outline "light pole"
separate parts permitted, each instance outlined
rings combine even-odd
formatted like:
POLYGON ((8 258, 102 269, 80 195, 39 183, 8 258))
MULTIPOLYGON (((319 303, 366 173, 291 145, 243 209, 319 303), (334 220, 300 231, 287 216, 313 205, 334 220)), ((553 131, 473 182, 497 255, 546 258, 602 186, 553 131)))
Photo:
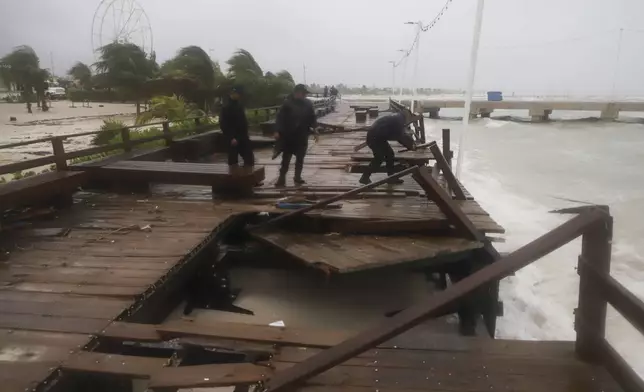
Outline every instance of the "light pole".
POLYGON ((389 61, 390 64, 392 64, 392 81, 391 92, 392 98, 395 94, 395 77, 396 61, 389 61))
POLYGON ((484 0, 478 0, 477 5, 472 42, 469 72, 467 90, 465 100, 463 118, 463 126, 459 138, 459 148, 456 167, 456 177, 459 178, 461 173, 465 154, 464 142, 465 138, 464 137, 469 125, 469 121, 475 76, 478 53, 483 17, 484 5, 484 0))
POLYGON ((420 39, 422 28, 422 21, 413 22, 409 21, 404 23, 407 25, 416 25, 417 29, 416 31, 415 46, 416 51, 415 54, 415 60, 412 81, 413 86, 412 87, 411 111, 414 112, 415 104, 415 97, 417 92, 416 87, 418 83, 417 77, 418 73, 419 52, 420 46, 420 39))
MULTIPOLYGON (((405 78, 406 70, 406 64, 405 62, 405 66, 403 69, 403 74, 401 80, 401 85, 399 90, 399 94, 401 101, 402 99, 403 91, 403 87, 405 78)), ((403 49, 398 49, 397 52, 404 53, 407 51, 403 49)), ((399 65, 402 65, 402 61, 404 61, 402 58, 399 65)))

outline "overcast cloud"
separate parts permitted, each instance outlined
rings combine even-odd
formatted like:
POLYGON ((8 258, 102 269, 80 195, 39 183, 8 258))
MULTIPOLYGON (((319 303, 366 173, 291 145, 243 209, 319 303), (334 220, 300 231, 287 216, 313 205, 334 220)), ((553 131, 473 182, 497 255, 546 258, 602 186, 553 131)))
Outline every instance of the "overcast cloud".
MULTIPOLYGON (((137 0, 149 17, 158 61, 168 60, 181 46, 200 45, 222 64, 238 48, 249 49, 264 70, 288 69, 298 81, 303 81, 303 63, 309 83, 390 86, 392 77, 390 61, 401 57, 395 50, 409 47, 414 34, 414 27, 403 24, 409 20, 429 22, 442 7, 446 0, 325 0, 137 0)), ((615 81, 617 93, 644 96, 644 0, 487 0, 485 13, 476 88, 544 94, 610 93, 615 81), (619 64, 617 58, 620 27, 624 29, 619 64)), ((53 53, 56 74, 62 74, 77 60, 92 64, 92 22, 99 0, 0 0, 0 56, 20 44, 31 45, 41 58, 44 67, 50 67, 50 53, 53 53)), ((435 28, 422 35, 417 78, 419 87, 464 88, 476 0, 453 0, 449 8, 435 28)), ((413 79, 414 55, 396 71, 398 84, 405 77, 405 84, 411 86, 413 79)), ((104 20, 108 25, 113 16, 108 14, 104 20)))

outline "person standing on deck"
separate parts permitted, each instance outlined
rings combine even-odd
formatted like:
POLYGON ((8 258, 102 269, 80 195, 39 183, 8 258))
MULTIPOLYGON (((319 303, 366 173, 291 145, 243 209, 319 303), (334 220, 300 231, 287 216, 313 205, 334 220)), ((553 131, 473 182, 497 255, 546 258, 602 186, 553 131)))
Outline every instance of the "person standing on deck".
MULTIPOLYGON (((387 141, 397 141, 410 150, 414 150, 415 146, 413 138, 406 132, 405 121, 405 116, 401 113, 397 113, 377 119, 367 130, 367 145, 372 151, 374 157, 360 179, 359 182, 365 185, 371 183, 370 177, 372 173, 378 169, 384 160, 386 165, 386 169, 388 176, 395 174, 394 163, 395 153, 387 141)), ((390 184, 400 184, 404 182, 402 179, 390 180, 390 184)))
POLYGON ((294 87, 293 93, 289 95, 281 107, 277 115, 276 122, 276 130, 275 137, 279 144, 282 152, 282 158, 279 176, 275 186, 285 186, 286 182, 286 177, 292 156, 295 155, 295 161, 294 184, 299 185, 306 184, 302 177, 303 165, 308 146, 308 138, 313 132, 317 139, 317 136, 312 129, 317 125, 316 115, 312 104, 306 97, 309 92, 304 84, 299 84, 294 87))
POLYGON ((329 90, 328 86, 325 86, 323 92, 323 97, 326 97, 324 98, 328 97, 329 91, 329 90))
POLYGON ((238 165, 238 156, 241 156, 246 167, 254 166, 254 157, 248 132, 248 123, 244 106, 241 101, 241 97, 243 90, 241 86, 236 86, 231 89, 228 102, 222 108, 219 120, 221 129, 227 146, 228 158, 228 165, 233 166, 238 165))

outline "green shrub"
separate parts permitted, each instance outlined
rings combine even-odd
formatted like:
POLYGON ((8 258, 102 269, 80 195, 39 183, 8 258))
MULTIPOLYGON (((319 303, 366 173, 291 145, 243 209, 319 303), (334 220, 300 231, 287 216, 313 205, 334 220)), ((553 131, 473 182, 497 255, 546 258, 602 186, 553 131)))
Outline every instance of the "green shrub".
POLYGON ((97 145, 105 145, 109 143, 116 135, 120 135, 121 130, 127 126, 121 121, 113 118, 109 118, 104 120, 104 124, 100 127, 100 133, 94 135, 92 140, 92 144, 97 145))

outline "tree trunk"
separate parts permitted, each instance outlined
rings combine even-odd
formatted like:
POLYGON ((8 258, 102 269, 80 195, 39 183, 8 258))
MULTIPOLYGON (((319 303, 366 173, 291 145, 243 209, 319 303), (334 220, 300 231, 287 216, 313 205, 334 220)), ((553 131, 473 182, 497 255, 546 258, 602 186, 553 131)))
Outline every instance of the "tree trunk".
POLYGON ((136 111, 137 117, 140 116, 141 112, 140 102, 137 99, 136 106, 136 111))

